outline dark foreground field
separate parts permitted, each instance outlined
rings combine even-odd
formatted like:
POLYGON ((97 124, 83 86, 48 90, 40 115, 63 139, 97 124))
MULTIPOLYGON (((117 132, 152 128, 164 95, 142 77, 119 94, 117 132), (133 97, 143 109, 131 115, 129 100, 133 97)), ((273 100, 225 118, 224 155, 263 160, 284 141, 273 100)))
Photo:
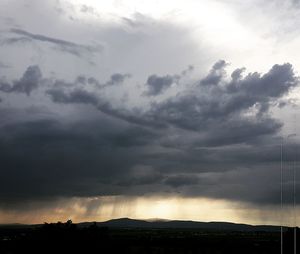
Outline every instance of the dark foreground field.
MULTIPOLYGON (((168 253, 172 254, 181 253, 221 254, 226 253, 252 254, 280 253, 280 234, 277 227, 272 228, 259 228, 260 232, 253 228, 249 229, 237 226, 234 231, 231 226, 221 224, 207 225, 206 230, 204 225, 200 228, 188 228, 188 225, 178 228, 166 227, 158 225, 156 229, 149 226, 156 224, 147 224, 148 226, 135 227, 131 224, 126 227, 121 222, 119 227, 116 222, 108 227, 101 224, 94 223, 74 224, 70 221, 66 223, 45 224, 33 226, 9 225, 0 227, 0 254, 29 253, 141 253, 159 253, 161 254, 168 253)), ((284 239, 284 254, 292 253, 293 239, 292 231, 285 230, 284 239)))

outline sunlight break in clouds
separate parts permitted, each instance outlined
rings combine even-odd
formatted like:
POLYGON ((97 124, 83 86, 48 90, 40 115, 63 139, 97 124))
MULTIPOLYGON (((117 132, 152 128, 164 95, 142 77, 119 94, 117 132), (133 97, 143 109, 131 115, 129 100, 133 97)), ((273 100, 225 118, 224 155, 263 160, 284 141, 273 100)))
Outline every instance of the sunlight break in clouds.
MULTIPOLYGON (((62 200, 44 208, 37 208, 42 206, 42 203, 33 205, 22 212, 16 212, 12 210, 6 211, 0 211, 1 219, 0 223, 37 223, 63 221, 71 219, 75 222, 88 221, 104 221, 124 217, 140 219, 151 219, 190 220, 207 222, 214 221, 223 221, 240 223, 245 222, 255 225, 272 225, 277 224, 280 219, 280 215, 278 211, 271 206, 258 209, 250 205, 244 204, 237 202, 229 202, 225 200, 219 200, 200 198, 186 198, 173 196, 149 197, 145 197, 131 198, 119 196, 120 197, 103 197, 82 199, 78 198, 74 198, 70 200, 62 200)), ((285 209, 284 225, 293 225, 293 211, 291 206, 285 209)))

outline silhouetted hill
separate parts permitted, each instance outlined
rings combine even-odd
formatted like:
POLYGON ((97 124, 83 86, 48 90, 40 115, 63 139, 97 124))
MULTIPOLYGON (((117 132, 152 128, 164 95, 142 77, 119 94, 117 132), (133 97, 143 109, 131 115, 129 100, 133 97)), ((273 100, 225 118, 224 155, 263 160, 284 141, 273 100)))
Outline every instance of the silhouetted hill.
MULTIPOLYGON (((97 226, 103 227, 120 228, 147 228, 166 229, 168 228, 173 229, 177 228, 178 229, 201 229, 205 230, 240 231, 245 231, 250 232, 259 231, 272 232, 276 232, 280 231, 280 227, 276 226, 260 225, 256 226, 244 224, 240 224, 225 222, 202 222, 192 221, 170 220, 159 220, 153 221, 139 220, 127 218, 122 218, 118 219, 115 219, 103 222, 97 222, 97 226)), ((88 222, 80 223, 77 225, 81 227, 89 226, 92 223, 88 222)))
MULTIPOLYGON (((0 254, 13 254, 30 253, 34 254, 73 253, 101 253, 152 254, 160 253, 163 254, 180 254, 184 253, 197 254, 270 254, 277 253, 280 248, 280 236, 279 227, 273 226, 255 226, 223 222, 168 221, 164 220, 149 221, 143 220, 135 220, 127 218, 123 218, 100 222, 90 222, 75 224, 70 220, 66 222, 46 223, 39 225, 29 225, 25 227, 18 225, 8 225, 0 226, 0 254)), ((283 238, 284 254, 293 254, 294 238, 294 229, 289 228, 285 228, 283 238)), ((298 229, 297 242, 300 238, 300 234, 298 229)))

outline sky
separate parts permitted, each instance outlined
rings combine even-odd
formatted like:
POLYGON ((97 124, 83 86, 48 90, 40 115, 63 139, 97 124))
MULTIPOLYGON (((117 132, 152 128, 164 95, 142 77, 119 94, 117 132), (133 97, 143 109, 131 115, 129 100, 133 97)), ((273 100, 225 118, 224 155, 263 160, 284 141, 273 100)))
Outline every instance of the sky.
POLYGON ((293 209, 293 177, 297 178, 300 147, 298 118, 300 93, 299 86, 300 59, 298 55, 300 48, 300 2, 293 0, 253 0, 249 1, 227 0, 110 0, 0 0, 0 223, 39 223, 71 219, 75 221, 101 221, 122 217, 145 219, 159 218, 204 221, 226 221, 259 224, 293 225, 298 222, 293 209), (283 169, 283 211, 280 207, 281 165, 283 169))

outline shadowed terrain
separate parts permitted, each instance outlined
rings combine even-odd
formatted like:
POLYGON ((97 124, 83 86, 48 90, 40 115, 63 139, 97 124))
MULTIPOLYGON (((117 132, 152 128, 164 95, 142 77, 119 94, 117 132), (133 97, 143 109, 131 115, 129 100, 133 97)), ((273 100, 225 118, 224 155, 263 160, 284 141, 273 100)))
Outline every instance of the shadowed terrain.
MULTIPOLYGON (((63 223, 62 222, 39 225, 2 225, 0 228, 0 253, 70 253, 74 252, 91 253, 186 253, 258 253, 280 253, 280 228, 276 226, 253 226, 249 225, 220 222, 214 222, 208 223, 188 221, 151 221, 133 220, 125 218, 103 222, 84 223, 74 224, 70 221, 63 223)), ((284 253, 292 253, 293 241, 293 229, 286 228, 284 234, 284 253)))

